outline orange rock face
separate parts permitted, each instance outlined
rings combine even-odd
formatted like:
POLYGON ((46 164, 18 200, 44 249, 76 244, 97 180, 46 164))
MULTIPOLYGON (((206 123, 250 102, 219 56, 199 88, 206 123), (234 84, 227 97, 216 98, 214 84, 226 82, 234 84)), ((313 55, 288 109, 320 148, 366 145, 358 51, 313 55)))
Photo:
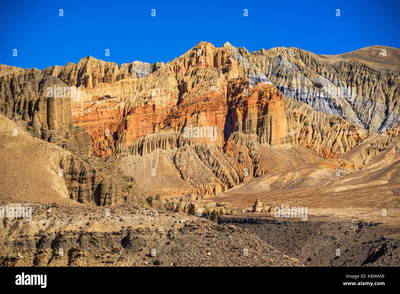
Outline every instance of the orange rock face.
MULTIPOLYGON (((328 75, 315 76, 314 71, 304 70, 302 61, 315 64, 302 58, 310 55, 302 54, 295 58, 284 50, 275 50, 249 53, 243 49, 228 45, 218 48, 209 43, 201 42, 183 55, 165 64, 149 64, 138 62, 120 65, 88 57, 75 64, 71 63, 63 67, 57 66, 40 71, 0 66, 0 111, 10 119, 20 119, 30 133, 37 137, 54 143, 83 157, 94 166, 100 162, 107 166, 96 173, 90 169, 86 176, 95 179, 91 189, 101 180, 97 195, 98 203, 114 203, 113 195, 125 195, 133 178, 139 192, 168 197, 209 197, 255 177, 270 176, 270 181, 258 185, 254 190, 268 191, 278 186, 274 172, 290 170, 303 165, 312 164, 324 170, 305 179, 304 183, 314 183, 320 177, 331 177, 330 173, 338 166, 351 170, 364 164, 370 156, 387 147, 385 142, 392 136, 398 138, 398 132, 375 142, 376 146, 364 145, 360 156, 350 156, 355 162, 340 158, 371 138, 370 132, 382 125, 382 120, 368 120, 369 115, 360 118, 354 114, 361 110, 348 107, 348 101, 324 99, 336 94, 335 79, 327 80, 328 75), (74 97, 46 97, 48 87, 73 88, 74 97), (119 191, 110 179, 117 181, 121 178, 114 173, 114 165, 116 170, 128 178, 122 180, 124 189, 119 191), (373 129, 356 122, 371 121, 373 129), (310 105, 307 97, 313 98, 317 103, 310 105), (330 158, 327 164, 315 163, 330 158), (105 160, 90 157, 93 155, 101 158, 112 157, 105 160), (305 99, 299 101, 289 95, 305 99), (100 174, 108 169, 109 174, 100 174)), ((86 187, 88 181, 79 177, 81 170, 72 168, 70 174, 82 181, 71 198, 96 199, 86 187)), ((305 169, 300 172, 284 175, 282 182, 300 184, 296 179, 305 178, 305 169)), ((395 125, 395 120, 388 119, 384 126, 395 125)), ((351 97, 352 93, 343 88, 341 94, 351 97)))
MULTIPOLYGON (((318 134, 315 130, 318 125, 327 124, 326 120, 318 121, 317 115, 289 110, 281 93, 272 85, 260 83, 250 88, 247 78, 237 62, 232 56, 232 52, 229 46, 217 48, 207 42, 202 42, 180 57, 141 78, 131 77, 120 79, 121 74, 113 64, 109 64, 89 58, 79 63, 78 68, 84 65, 86 78, 76 76, 73 82, 81 86, 82 97, 72 104, 73 123, 78 126, 85 127, 92 138, 92 150, 95 155, 102 157, 113 155, 119 149, 125 149, 147 135, 168 131, 176 133, 179 138, 197 144, 211 144, 222 147, 227 143, 227 139, 235 132, 255 135, 261 144, 277 145, 289 143, 302 145, 326 157, 336 157, 353 147, 362 137, 357 128, 349 123, 323 126, 333 129, 325 134, 318 134), (331 142, 344 135, 343 143, 315 146, 320 137, 325 135, 332 136, 331 142), (297 135, 291 136, 294 129, 297 135)), ((74 78, 76 69, 69 65, 64 69, 53 68, 51 74, 62 77, 69 72, 74 78)))
POLYGON ((116 144, 119 139, 118 137, 121 133, 121 127, 123 120, 123 108, 119 102, 115 100, 110 99, 108 100, 102 100, 94 101, 90 103, 88 102, 84 104, 78 102, 72 103, 73 121, 74 124, 85 128, 89 134, 92 140, 92 152, 101 157, 109 156, 115 154, 116 148, 116 144))
POLYGON ((288 135, 288 129, 285 111, 285 107, 282 98, 282 96, 277 89, 269 85, 263 84, 258 86, 251 88, 248 96, 244 96, 240 95, 236 100, 232 108, 232 115, 231 119, 233 126, 233 131, 243 132, 250 134, 256 134, 260 138, 260 142, 274 145, 283 144, 285 139, 288 135))

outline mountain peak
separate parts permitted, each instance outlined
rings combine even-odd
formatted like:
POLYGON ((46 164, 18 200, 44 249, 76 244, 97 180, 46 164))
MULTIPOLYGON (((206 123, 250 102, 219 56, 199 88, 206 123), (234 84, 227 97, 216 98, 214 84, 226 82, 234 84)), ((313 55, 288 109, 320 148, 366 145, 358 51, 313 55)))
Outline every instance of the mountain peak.
POLYGON ((226 41, 223 46, 223 47, 227 47, 228 48, 233 47, 231 43, 227 41, 226 41))
POLYGON ((215 46, 210 42, 206 41, 202 41, 198 43, 192 48, 201 48, 210 47, 215 48, 215 46))

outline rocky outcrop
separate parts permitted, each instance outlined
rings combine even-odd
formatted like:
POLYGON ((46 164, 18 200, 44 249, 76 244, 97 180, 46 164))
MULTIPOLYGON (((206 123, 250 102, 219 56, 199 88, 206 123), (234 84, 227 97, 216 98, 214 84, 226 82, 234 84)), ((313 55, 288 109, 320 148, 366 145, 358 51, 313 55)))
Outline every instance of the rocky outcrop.
POLYGON ((35 134, 41 135, 42 130, 57 130, 65 128, 71 123, 71 108, 69 99, 59 99, 55 97, 46 98, 46 89, 59 86, 65 86, 62 82, 46 75, 42 72, 35 69, 25 70, 21 70, 15 71, 5 70, 0 77, 0 91, 1 95, 0 106, 1 112, 8 118, 12 119, 17 117, 29 124, 35 134))
POLYGON ((239 212, 237 210, 226 206, 226 205, 221 203, 217 203, 213 201, 196 201, 196 197, 193 197, 193 195, 187 195, 172 199, 165 198, 158 196, 154 196, 147 198, 147 202, 149 203, 151 207, 161 210, 167 211, 187 213, 191 215, 199 216, 208 218, 215 219, 219 216, 224 215, 231 215, 239 212))
POLYGON ((1 199, 10 198, 19 201, 46 202, 68 202, 72 200, 82 203, 106 206, 123 203, 136 197, 133 179, 113 171, 112 164, 101 159, 85 161, 78 156, 54 144, 32 137, 24 128, 24 124, 20 125, 0 115, 0 160, 2 164, 2 169, 0 173, 2 180, 0 187, 1 199))
POLYGON ((60 166, 69 194, 69 198, 82 203, 86 203, 95 202, 94 195, 94 191, 99 181, 98 176, 96 176, 96 171, 89 165, 77 158, 72 156, 61 159, 60 166))
POLYGON ((136 209, 131 206, 110 208, 109 210, 80 205, 38 204, 31 204, 35 213, 33 221, 28 222, 18 219, 11 219, 0 223, 0 266, 12 267, 17 266, 121 266, 263 266, 287 266, 302 265, 299 261, 291 258, 268 244, 255 234, 251 234, 236 226, 222 226, 208 220, 172 212, 158 212, 153 209, 136 209), (248 248, 248 256, 243 256, 243 248, 248 248))
POLYGON ((113 174, 113 169, 108 167, 104 169, 105 163, 99 163, 95 166, 85 162, 74 156, 67 156, 62 159, 60 166, 63 176, 66 185, 69 193, 69 198, 81 203, 91 203, 100 206, 109 206, 121 204, 132 199, 135 195, 135 186, 132 178, 117 173, 113 174))
POLYGON ((359 125, 373 132, 382 131, 399 125, 400 108, 397 102, 400 93, 399 82, 399 50, 394 48, 368 48, 340 56, 330 56, 318 55, 296 48, 276 48, 249 53, 246 49, 231 47, 233 56, 244 70, 252 85, 261 82, 273 84, 284 94, 299 101, 305 102, 317 110, 333 115, 339 116, 359 125), (382 49, 387 51, 385 56, 379 55, 382 49))
POLYGON ((92 88, 101 83, 113 83, 119 80, 127 78, 140 78, 147 75, 161 67, 164 64, 160 63, 151 64, 143 62, 137 61, 130 63, 126 63, 119 66, 116 63, 99 60, 91 56, 81 59, 77 64, 69 63, 64 66, 53 66, 43 70, 44 73, 58 78, 69 86, 73 86, 87 88, 92 88))
POLYGON ((324 158, 337 158, 361 143, 368 135, 368 131, 361 127, 353 123, 347 121, 337 116, 329 115, 321 112, 317 112, 312 108, 305 104, 289 99, 285 99, 285 106, 289 132, 284 141, 305 147, 317 153, 324 158))
POLYGON ((291 251, 294 238, 304 245, 296 248, 307 264, 353 265, 355 256, 358 264, 399 264, 395 250, 398 242, 393 239, 382 256, 382 241, 375 242, 376 236, 393 236, 398 233, 390 228, 398 225, 400 201, 399 50, 387 47, 387 60, 376 54, 383 48, 368 48, 339 56, 322 56, 294 48, 276 48, 251 53, 226 43, 221 49, 203 41, 183 55, 165 64, 131 63, 120 65, 87 57, 77 63, 51 67, 42 71, 0 65, 0 201, 6 203, 25 203, 35 208, 32 221, 4 219, 0 224, 0 266, 145 265, 292 265, 299 263, 262 242, 266 238, 291 251), (344 218, 372 220, 371 226, 385 222, 385 231, 371 230, 371 237, 365 238, 359 233, 364 225, 345 224, 344 218), (274 207, 292 207, 296 213, 282 217, 299 216, 298 210, 305 212, 304 218, 293 221, 277 219, 274 207), (346 244, 345 259, 331 258, 338 245, 325 240, 329 237, 346 244), (341 222, 307 221, 309 210, 311 219, 320 216, 339 217, 341 222), (214 224, 200 217, 232 223, 236 226, 214 224), (257 234, 249 234, 238 227, 251 225, 257 234), (315 248, 321 249, 320 260, 315 259, 315 248), (362 238, 361 245, 354 249, 355 240, 362 238))
POLYGON ((266 143, 270 145, 277 145, 285 143, 284 140, 288 135, 288 127, 285 112, 285 106, 282 96, 277 89, 267 85, 260 84, 250 89, 245 97, 243 93, 232 99, 230 109, 230 115, 228 118, 227 123, 230 127, 232 132, 241 132, 247 134, 256 134, 260 143, 266 143))
POLYGON ((85 129, 73 124, 72 115, 72 105, 71 101, 75 100, 76 89, 72 87, 68 87, 58 79, 47 75, 43 72, 35 69, 26 70, 7 67, 3 67, 0 76, 0 111, 5 117, 21 122, 32 135, 38 138, 57 144, 82 156, 87 156, 91 154, 91 145, 90 138, 85 129))
POLYGON ((343 156, 344 159, 354 163, 355 166, 360 169, 366 166, 384 166, 392 163, 398 159, 400 155, 400 128, 393 128, 382 134, 373 135, 354 148, 348 152, 343 156))
MULTIPOLYGON (((120 65, 87 57, 77 63, 51 67, 41 71, 2 66, 0 77, 0 111, 8 117, 25 123, 28 130, 35 136, 57 144, 84 159, 90 158, 91 154, 115 162, 113 168, 121 169, 123 174, 134 177, 146 193, 180 196, 189 193, 201 198, 212 196, 253 178, 315 161, 317 157, 328 159, 337 159, 361 144, 376 132, 390 132, 398 123, 398 72, 396 67, 388 66, 378 57, 369 62, 367 56, 376 52, 368 50, 344 56, 321 56, 295 48, 277 48, 250 53, 242 48, 236 48, 228 43, 219 49, 207 42, 202 42, 181 56, 165 64, 149 64, 138 62, 120 65), (278 161, 278 151, 289 155, 278 161), (287 150, 295 150, 304 156, 298 156, 287 150), (133 158, 129 165, 120 162, 133 158), (49 89, 53 89, 53 95, 49 95, 49 89)), ((99 204, 112 204, 120 201, 112 196, 121 192, 107 177, 116 177, 115 173, 106 173, 105 177, 96 180, 96 188, 90 181, 92 170, 72 164, 70 188, 72 198, 81 201, 93 201, 99 204), (85 174, 81 181, 75 174, 85 174)), ((388 49, 388 58, 397 63, 398 55, 396 49, 388 49)))

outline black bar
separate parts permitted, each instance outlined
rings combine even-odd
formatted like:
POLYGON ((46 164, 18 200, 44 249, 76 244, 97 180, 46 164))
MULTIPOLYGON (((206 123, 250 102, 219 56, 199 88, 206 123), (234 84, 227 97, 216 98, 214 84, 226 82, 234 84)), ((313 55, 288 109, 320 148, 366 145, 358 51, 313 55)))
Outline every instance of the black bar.
POLYGON ((114 290, 121 289, 128 289, 127 293, 144 293, 147 289, 152 291, 158 288, 163 291, 178 291, 182 290, 186 292, 215 290, 220 289, 225 291, 230 288, 244 287, 248 290, 255 288, 264 289, 266 293, 273 289, 282 289, 291 288, 299 290, 317 289, 322 290, 342 289, 357 290, 372 289, 379 292, 388 290, 399 289, 400 281, 400 267, 291 267, 245 268, 205 267, 201 268, 191 267, 108 267, 85 267, 55 268, 13 267, 11 268, 1 268, 0 273, 3 289, 34 290, 44 291, 49 290, 73 290, 77 291, 86 288, 93 290, 103 290, 107 288, 114 290), (41 274, 47 274, 47 284, 45 289, 38 286, 16 285, 16 276, 23 273, 36 275, 41 274), (356 283, 352 285, 343 283, 356 283), (359 286, 360 282, 365 284, 359 286))

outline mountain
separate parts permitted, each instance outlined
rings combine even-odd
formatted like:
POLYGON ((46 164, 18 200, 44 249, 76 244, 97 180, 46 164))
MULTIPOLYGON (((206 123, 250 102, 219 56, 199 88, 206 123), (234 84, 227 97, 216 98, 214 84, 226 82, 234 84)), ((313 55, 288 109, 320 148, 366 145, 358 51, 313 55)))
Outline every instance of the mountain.
POLYGON ((209 217, 246 215, 252 211, 253 204, 271 215, 274 207, 282 204, 307 207, 312 215, 351 218, 382 222, 399 226, 400 191, 400 49, 374 46, 335 56, 319 55, 296 48, 275 48, 251 52, 227 43, 219 48, 207 42, 201 42, 186 53, 167 63, 145 63, 137 61, 120 65, 88 56, 77 63, 37 70, 0 65, 0 134, 2 139, 0 157, 5 167, 1 171, 0 196, 2 201, 50 202, 74 206, 77 202, 89 205, 113 207, 132 204, 167 211, 181 212, 209 217), (386 218, 381 217, 382 208, 389 212, 386 218))
POLYGON ((388 56, 379 58, 380 68, 384 68, 384 58, 388 57, 387 67, 380 71, 367 65, 365 61, 376 53, 373 47, 337 56, 320 56, 295 48, 276 48, 250 53, 245 49, 233 47, 229 42, 219 49, 206 42, 202 42, 181 56, 166 64, 149 64, 137 62, 120 65, 87 57, 74 64, 70 63, 63 67, 57 66, 40 71, 3 67, 1 78, 1 110, 5 117, 22 120, 32 135, 57 144, 82 156, 106 157, 115 155, 140 158, 135 161, 141 168, 127 168, 125 161, 121 161, 125 174, 139 178, 143 175, 142 188, 150 192, 158 186, 162 188, 181 189, 181 193, 215 194, 245 181, 244 169, 248 177, 265 175, 271 169, 268 156, 262 157, 264 147, 289 144, 295 148, 303 147, 323 158, 338 158, 359 144, 371 134, 399 126, 399 113, 398 98, 399 93, 398 72, 391 69, 399 62, 399 50, 387 47, 388 56), (174 170, 167 185, 160 177, 151 178, 152 186, 144 181, 151 172, 148 165, 153 161, 159 163, 158 171, 161 175, 165 164, 167 174, 174 170), (215 137, 187 138, 183 131, 192 127, 205 130, 208 126, 215 137))

